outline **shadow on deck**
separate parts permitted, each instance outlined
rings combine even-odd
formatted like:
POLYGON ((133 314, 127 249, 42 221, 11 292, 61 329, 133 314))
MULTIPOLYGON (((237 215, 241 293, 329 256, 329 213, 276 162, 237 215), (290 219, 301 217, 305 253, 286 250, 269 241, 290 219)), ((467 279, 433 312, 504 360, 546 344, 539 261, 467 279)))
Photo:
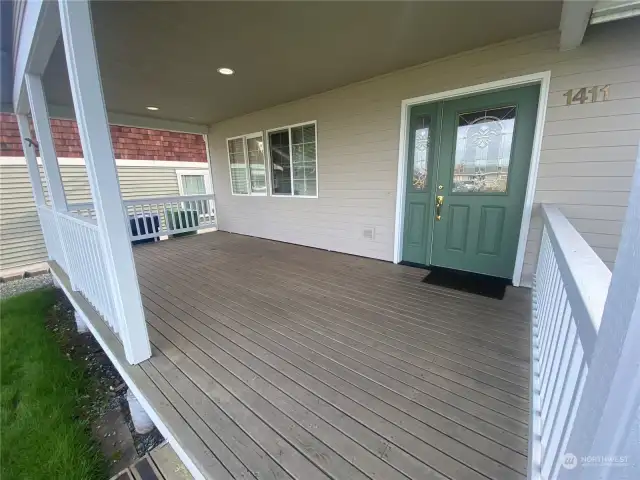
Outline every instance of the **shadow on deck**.
POLYGON ((173 427, 177 437, 187 439, 189 456, 212 478, 378 479, 477 478, 526 478, 529 366, 529 290, 509 288, 504 300, 498 301, 420 283, 426 271, 389 263, 222 232, 217 232, 136 247, 134 253, 154 356, 139 366, 178 414, 173 427))

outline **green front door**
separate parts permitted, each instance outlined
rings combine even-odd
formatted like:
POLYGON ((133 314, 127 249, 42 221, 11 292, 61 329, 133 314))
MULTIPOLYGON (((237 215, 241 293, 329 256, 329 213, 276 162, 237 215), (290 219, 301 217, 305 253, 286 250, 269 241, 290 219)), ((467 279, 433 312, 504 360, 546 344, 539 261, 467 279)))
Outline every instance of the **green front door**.
MULTIPOLYGON (((439 133, 433 147, 433 164, 427 176, 432 179, 428 189, 424 225, 425 245, 423 256, 427 264, 507 278, 512 277, 516 255, 533 141, 539 89, 537 85, 506 90, 443 102, 437 105, 436 116, 440 119, 439 133)), ((416 214, 412 218, 410 195, 417 193, 408 189, 405 212, 404 249, 408 247, 411 231, 415 234, 416 214)), ((403 260, 415 263, 422 263, 406 257, 403 252, 403 260)), ((415 148, 410 144, 410 151, 415 158, 415 148)))

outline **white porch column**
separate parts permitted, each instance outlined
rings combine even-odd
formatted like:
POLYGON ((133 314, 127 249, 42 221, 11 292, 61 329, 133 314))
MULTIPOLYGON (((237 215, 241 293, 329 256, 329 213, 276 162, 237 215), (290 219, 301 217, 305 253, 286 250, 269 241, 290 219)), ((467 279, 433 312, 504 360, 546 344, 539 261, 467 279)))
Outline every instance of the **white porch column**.
POLYGON ((63 39, 71 89, 86 166, 110 284, 121 338, 128 360, 132 363, 138 363, 150 357, 151 352, 128 230, 128 220, 122 202, 101 83, 88 0, 60 0, 59 5, 63 39))
POLYGON ((33 122, 50 198, 53 210, 67 212, 67 204, 56 153, 50 126, 48 110, 40 77, 32 74, 26 74, 25 79, 33 122))
POLYGON ((577 468, 560 471, 560 478, 598 479, 631 478, 640 466, 640 445, 630 437, 631 432, 638 431, 638 414, 640 406, 640 149, 618 252, 591 364, 566 451, 577 457, 577 468), (611 457, 601 466, 585 465, 580 458, 587 456, 611 457), (616 458, 621 462, 629 455, 627 467, 611 461, 616 458))
POLYGON ((17 119, 23 150, 26 160, 28 173, 30 180, 36 208, 45 204, 45 200, 42 185, 40 173, 35 152, 35 147, 27 139, 32 139, 27 116, 22 114, 18 114, 17 119))
POLYGON ((40 76, 29 74, 25 74, 25 81, 34 127, 48 191, 55 220, 55 231, 44 232, 45 226, 43 226, 43 232, 45 236, 53 235, 57 236, 60 246, 64 263, 63 267, 69 275, 72 287, 75 288, 74 278, 69 271, 69 262, 67 252, 61 234, 57 218, 56 212, 67 212, 67 203, 51 130, 47 105, 40 76))

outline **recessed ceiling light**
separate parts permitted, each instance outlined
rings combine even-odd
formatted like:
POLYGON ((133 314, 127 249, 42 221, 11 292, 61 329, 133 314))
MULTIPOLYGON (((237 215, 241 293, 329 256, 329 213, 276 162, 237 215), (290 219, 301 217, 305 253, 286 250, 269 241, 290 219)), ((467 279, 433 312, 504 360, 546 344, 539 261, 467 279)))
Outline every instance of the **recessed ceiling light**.
POLYGON ((158 111, 159 109, 159 107, 153 106, 148 106, 145 108, 151 111, 158 111))
POLYGON ((217 69, 218 73, 222 74, 223 75, 232 75, 234 74, 234 70, 230 68, 224 67, 222 67, 217 69))

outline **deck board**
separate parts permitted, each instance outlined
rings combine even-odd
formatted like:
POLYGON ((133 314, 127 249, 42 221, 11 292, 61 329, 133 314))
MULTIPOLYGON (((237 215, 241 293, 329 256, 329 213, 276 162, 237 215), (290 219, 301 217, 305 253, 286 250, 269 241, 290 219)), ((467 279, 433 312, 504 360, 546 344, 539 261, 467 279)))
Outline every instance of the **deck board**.
POLYGON ((135 247, 136 265, 155 356, 141 366, 225 468, 230 478, 357 478, 406 479, 525 478, 528 424, 528 291, 510 288, 503 302, 421 283, 426 271, 389 263, 220 232, 135 247))

